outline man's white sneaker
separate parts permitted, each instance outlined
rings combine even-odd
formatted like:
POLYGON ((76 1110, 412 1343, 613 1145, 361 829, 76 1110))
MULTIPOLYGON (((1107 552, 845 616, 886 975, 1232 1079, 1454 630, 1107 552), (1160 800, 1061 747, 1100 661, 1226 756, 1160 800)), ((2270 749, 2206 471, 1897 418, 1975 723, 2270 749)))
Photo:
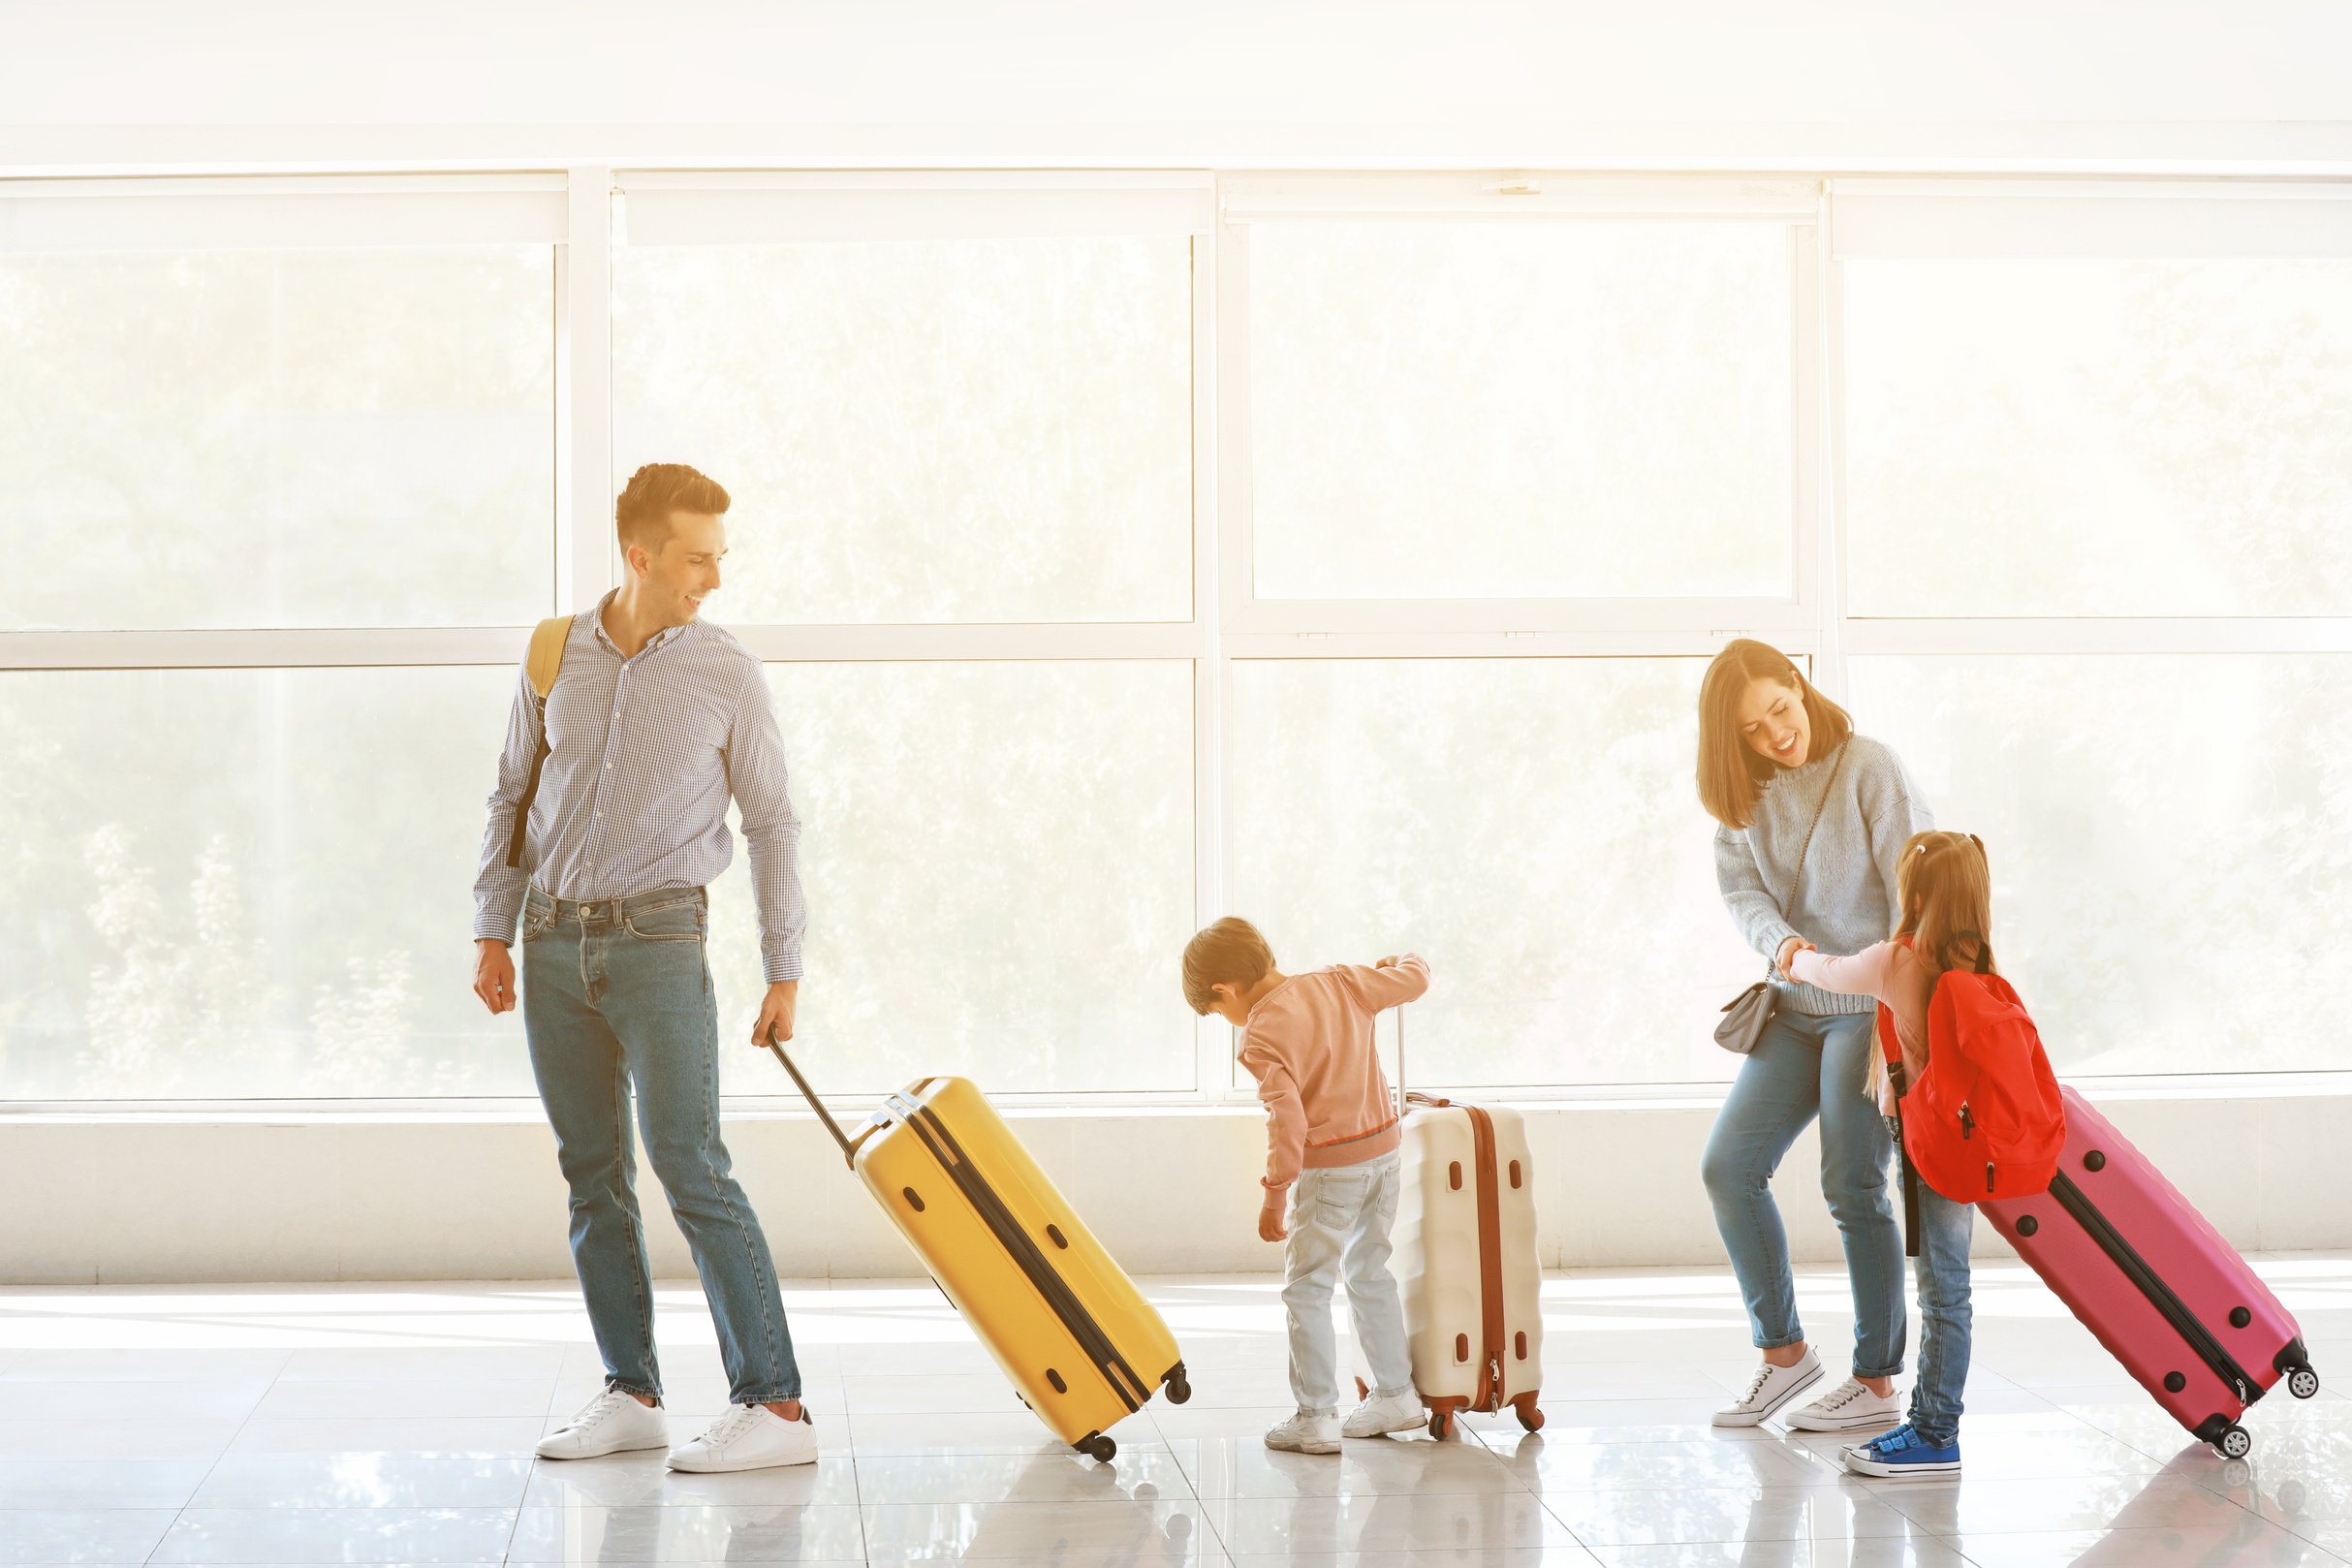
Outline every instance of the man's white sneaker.
POLYGON ((1427 1427, 1428 1416, 1417 1394, 1409 1391, 1396 1395, 1368 1396, 1345 1418, 1341 1426, 1342 1436, 1349 1438, 1367 1438, 1427 1427))
POLYGON ((1337 1454, 1340 1450, 1341 1424, 1336 1415, 1314 1415, 1301 1412, 1270 1428, 1265 1435, 1265 1443, 1270 1449, 1309 1454, 1337 1454))
POLYGON ((812 1418, 803 1405, 800 1421, 787 1421, 761 1404, 735 1406, 702 1434, 670 1454, 668 1462, 670 1469, 691 1472, 730 1472, 811 1463, 819 1458, 812 1418))
POLYGON ((1762 1423, 1782 1405, 1813 1385, 1824 1373, 1814 1351, 1808 1346, 1801 1361, 1784 1368, 1767 1363, 1759 1366, 1745 1394, 1734 1404, 1714 1414, 1711 1425, 1720 1427, 1751 1427, 1762 1423))
POLYGON ((535 1450, 540 1457, 552 1459, 573 1459, 594 1458, 618 1452, 668 1447, 669 1435, 666 1417, 660 1408, 646 1406, 628 1393, 609 1386, 580 1410, 568 1423, 543 1437, 535 1450))
POLYGON ((1895 1395, 1880 1396, 1851 1376, 1834 1390, 1791 1413, 1786 1422, 1792 1429, 1815 1431, 1837 1431, 1893 1427, 1902 1421, 1900 1405, 1895 1395))

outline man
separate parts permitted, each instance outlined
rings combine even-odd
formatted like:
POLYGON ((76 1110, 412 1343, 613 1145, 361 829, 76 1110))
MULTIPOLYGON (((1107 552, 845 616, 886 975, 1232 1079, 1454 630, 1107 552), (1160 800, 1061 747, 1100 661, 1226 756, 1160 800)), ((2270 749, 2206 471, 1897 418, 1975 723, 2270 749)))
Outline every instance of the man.
POLYGON ((525 671, 517 688, 475 882, 476 992, 494 1015, 516 1007, 516 967, 508 950, 520 916, 523 1019, 531 1060, 570 1192, 571 1244, 589 1317, 607 1370, 607 1388, 537 1448, 541 1457, 571 1459, 669 1445, 652 1329, 653 1300, 626 1110, 634 1087, 640 1130, 704 1283, 731 1387, 731 1412, 668 1458, 672 1469, 721 1472, 812 1462, 818 1455, 768 1247, 725 1149, 719 1129, 716 1012, 706 959, 706 885, 730 863, 729 794, 738 801, 758 904, 767 985, 752 1044, 792 1038, 805 921, 785 761, 760 663, 729 634, 698 619, 704 599, 720 586, 728 492, 685 464, 649 464, 633 475, 615 509, 627 572, 622 585, 571 622, 556 681, 543 705, 525 671), (544 733, 549 740, 518 868, 507 865, 515 816, 544 733))

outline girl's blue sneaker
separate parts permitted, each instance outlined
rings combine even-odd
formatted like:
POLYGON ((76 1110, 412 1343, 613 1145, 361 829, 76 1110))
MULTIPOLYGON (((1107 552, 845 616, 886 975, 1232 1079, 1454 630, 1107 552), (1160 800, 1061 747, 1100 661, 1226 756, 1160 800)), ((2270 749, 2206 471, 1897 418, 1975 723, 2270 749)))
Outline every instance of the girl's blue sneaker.
POLYGON ((1958 1476, 1961 1467, 1960 1453, 1956 1439, 1950 1446, 1930 1446, 1908 1422, 1866 1443, 1845 1448, 1840 1452, 1844 1467, 1853 1473, 1879 1478, 1958 1476))

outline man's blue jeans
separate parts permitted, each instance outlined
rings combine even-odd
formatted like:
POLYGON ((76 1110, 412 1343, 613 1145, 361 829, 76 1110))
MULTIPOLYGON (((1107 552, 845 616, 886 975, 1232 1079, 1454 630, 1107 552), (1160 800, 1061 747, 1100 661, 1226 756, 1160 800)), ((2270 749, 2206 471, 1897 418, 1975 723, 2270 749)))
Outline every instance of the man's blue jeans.
POLYGON ((800 1384, 770 1253, 720 1136, 715 1000, 706 959, 706 901, 702 889, 665 889, 618 901, 560 904, 534 887, 527 893, 521 924, 522 1010, 533 1068, 570 1191, 571 1245, 588 1314, 612 1387, 658 1398, 662 1385, 654 1344, 650 1268, 634 1182, 635 1158, 627 1115, 633 1087, 643 1144, 695 1261, 713 1317, 735 1404, 798 1399, 800 1384))
POLYGON ((1810 1016, 1781 1010, 1743 1063, 1709 1137, 1702 1172, 1724 1245, 1741 1290, 1758 1348, 1783 1347, 1803 1340, 1785 1232, 1769 1184, 1780 1160, 1804 1126, 1820 1115, 1821 1189, 1841 1234, 1856 1317, 1853 1375, 1889 1378, 1901 1372, 1906 1334, 1901 1237, 1887 1193, 1893 1141, 1866 1086, 1873 1019, 1867 1014, 1810 1016))

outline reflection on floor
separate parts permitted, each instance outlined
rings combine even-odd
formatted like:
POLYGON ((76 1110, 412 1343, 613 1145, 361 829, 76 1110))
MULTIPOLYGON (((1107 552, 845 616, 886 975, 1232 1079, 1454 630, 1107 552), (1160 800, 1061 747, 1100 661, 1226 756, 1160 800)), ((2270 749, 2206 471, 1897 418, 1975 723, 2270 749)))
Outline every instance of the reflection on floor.
MULTIPOLYGON (((1058 1564, 1547 1565, 1737 1564, 1740 1567, 2342 1564, 2352 1546, 2352 1258, 2285 1254, 2259 1263, 2302 1323, 2320 1375, 2341 1381, 2305 1403, 2277 1393, 2251 1411, 2252 1456, 2229 1462, 2186 1439, 2018 1265, 1979 1269, 1977 1347, 1960 1482, 1862 1482, 1835 1468, 1836 1439, 1710 1429, 1706 1420, 1753 1364, 1734 1291, 1720 1271, 1619 1270, 1556 1274, 1546 1283, 1548 1427, 1530 1437, 1509 1417, 1471 1420, 1461 1438, 1351 1441, 1337 1458, 1269 1454, 1258 1433, 1288 1409, 1277 1280, 1255 1275, 1146 1281, 1184 1346, 1196 1392, 1185 1407, 1156 1403, 1116 1429, 1118 1459, 1101 1467, 1053 1445, 927 1282, 802 1282, 787 1300, 827 1457, 814 1468, 708 1478, 667 1474, 658 1453, 563 1464, 533 1459, 533 1440, 599 1387, 599 1367, 569 1284, 0 1290, 0 1565, 1011 1561, 1058 1564)), ((663 1288, 659 1321, 674 1432, 689 1433, 725 1402, 709 1320, 691 1282, 663 1288)), ((1800 1281, 1807 1325, 1826 1349, 1850 1337, 1842 1274, 1813 1270, 1800 1281)))

